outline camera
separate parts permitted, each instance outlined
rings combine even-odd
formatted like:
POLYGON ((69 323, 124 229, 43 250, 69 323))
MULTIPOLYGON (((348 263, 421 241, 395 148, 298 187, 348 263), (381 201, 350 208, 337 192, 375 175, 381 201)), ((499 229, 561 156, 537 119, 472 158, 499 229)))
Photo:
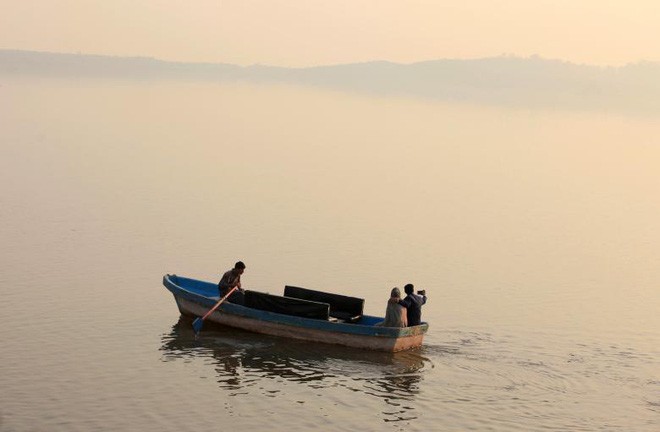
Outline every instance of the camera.
POLYGON ((421 290, 417 291, 418 296, 419 295, 424 295, 422 296, 426 295, 426 291, 424 290, 421 290))

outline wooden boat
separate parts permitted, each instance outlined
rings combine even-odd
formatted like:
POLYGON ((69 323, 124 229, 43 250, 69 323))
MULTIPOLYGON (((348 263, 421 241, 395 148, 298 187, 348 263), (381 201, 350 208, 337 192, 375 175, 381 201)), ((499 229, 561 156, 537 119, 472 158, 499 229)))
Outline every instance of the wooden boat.
MULTIPOLYGON (((427 322, 417 326, 398 328, 378 326, 385 318, 363 314, 364 300, 359 298, 346 296, 286 285, 283 296, 268 294, 256 291, 246 290, 244 294, 244 305, 225 302, 206 319, 214 323, 259 333, 316 342, 335 344, 358 348, 391 352, 401 351, 421 346, 424 335, 428 329, 427 322)), ((217 284, 169 274, 163 277, 163 284, 172 293, 181 314, 190 317, 202 316, 212 308, 219 299, 217 284)))

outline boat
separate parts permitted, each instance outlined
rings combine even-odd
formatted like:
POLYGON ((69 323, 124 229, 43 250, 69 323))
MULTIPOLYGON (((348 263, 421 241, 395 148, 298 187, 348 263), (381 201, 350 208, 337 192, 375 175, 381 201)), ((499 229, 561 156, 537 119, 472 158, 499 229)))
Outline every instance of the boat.
MULTIPOLYGON (((205 319, 219 325, 227 326, 258 333, 315 342, 388 352, 396 352, 421 347, 424 336, 428 329, 428 323, 422 321, 421 325, 399 328, 379 326, 385 318, 363 314, 364 306, 364 299, 288 285, 284 289, 283 295, 275 295, 252 290, 244 290, 244 304, 225 302, 205 319)), ((189 317, 203 317, 219 300, 217 284, 167 273, 163 278, 163 284, 173 295, 181 315, 189 317)))

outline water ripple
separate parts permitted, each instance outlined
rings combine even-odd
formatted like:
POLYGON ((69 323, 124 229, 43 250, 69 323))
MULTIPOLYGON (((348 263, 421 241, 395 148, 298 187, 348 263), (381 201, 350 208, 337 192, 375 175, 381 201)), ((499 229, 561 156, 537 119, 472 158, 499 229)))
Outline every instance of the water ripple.
MULTIPOLYGON (((417 418, 410 413, 416 409, 409 404, 420 392, 419 385, 427 371, 435 367, 426 352, 381 353, 317 344, 312 344, 221 328, 205 329, 205 334, 196 340, 187 320, 183 318, 172 327, 170 332, 162 336, 162 361, 180 360, 205 363, 213 367, 219 387, 232 391, 229 396, 235 397, 256 392, 262 396, 272 398, 287 390, 290 385, 303 385, 313 390, 342 389, 374 398, 397 410, 383 412, 384 421, 401 421, 417 418)), ((455 352, 451 347, 446 352, 455 352)), ((432 347, 431 352, 438 351, 432 347)))

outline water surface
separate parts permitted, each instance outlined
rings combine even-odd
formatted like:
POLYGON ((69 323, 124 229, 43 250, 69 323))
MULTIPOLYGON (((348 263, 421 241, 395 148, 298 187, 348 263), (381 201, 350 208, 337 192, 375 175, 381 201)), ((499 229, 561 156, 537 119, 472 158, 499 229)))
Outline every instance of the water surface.
POLYGON ((0 431, 185 430, 248 428, 255 430, 554 430, 619 430, 656 431, 660 426, 660 249, 659 119, 584 112, 511 110, 350 95, 292 87, 208 84, 2 79, 0 91, 0 235, 2 239, 0 277, 5 310, 0 319, 3 347, 0 351, 0 431), (432 325, 421 349, 392 355, 323 346, 210 327, 195 341, 188 321, 180 321, 173 299, 160 283, 166 272, 214 281, 238 259, 246 261, 245 287, 280 294, 285 283, 364 297, 368 314, 383 314, 390 289, 411 282, 430 295, 422 317, 432 325))

